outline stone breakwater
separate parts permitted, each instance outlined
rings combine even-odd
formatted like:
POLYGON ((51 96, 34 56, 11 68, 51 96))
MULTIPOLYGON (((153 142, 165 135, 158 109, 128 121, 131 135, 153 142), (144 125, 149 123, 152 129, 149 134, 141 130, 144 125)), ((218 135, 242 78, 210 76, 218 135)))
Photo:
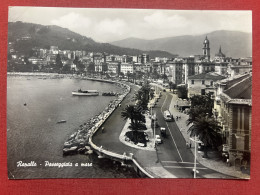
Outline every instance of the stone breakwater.
MULTIPOLYGON (((87 122, 80 126, 76 132, 72 134, 64 144, 63 153, 63 155, 79 154, 84 154, 88 155, 93 153, 89 143, 89 139, 103 124, 106 120, 113 112, 119 105, 121 102, 130 91, 130 86, 127 85, 122 83, 119 83, 111 81, 107 81, 107 82, 116 84, 122 88, 122 92, 116 99, 111 101, 104 111, 88 120, 87 122)), ((102 82, 106 82, 106 79, 105 81, 102 82)))

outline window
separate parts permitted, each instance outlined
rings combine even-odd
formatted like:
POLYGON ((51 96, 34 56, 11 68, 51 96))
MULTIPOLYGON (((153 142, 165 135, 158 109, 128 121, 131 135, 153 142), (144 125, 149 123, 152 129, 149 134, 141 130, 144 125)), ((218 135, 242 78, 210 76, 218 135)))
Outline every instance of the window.
POLYGON ((194 80, 191 80, 191 84, 194 84, 194 80))
POLYGON ((213 86, 213 81, 210 81, 210 85, 213 86))
POLYGON ((205 89, 201 89, 201 95, 205 95, 205 89))
POLYGON ((205 83, 205 80, 202 80, 202 85, 206 84, 205 83))

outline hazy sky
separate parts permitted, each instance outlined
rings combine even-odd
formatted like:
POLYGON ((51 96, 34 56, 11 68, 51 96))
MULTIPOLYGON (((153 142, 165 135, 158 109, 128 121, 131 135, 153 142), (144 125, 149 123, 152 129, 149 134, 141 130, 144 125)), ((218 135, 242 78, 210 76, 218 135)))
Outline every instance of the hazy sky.
POLYGON ((71 30, 85 36, 93 38, 95 41, 104 42, 109 42, 126 38, 131 37, 146 39, 151 39, 183 35, 195 35, 207 33, 217 30, 236 30, 246 32, 252 32, 252 11, 190 11, 176 10, 134 9, 104 9, 82 8, 59 8, 37 7, 9 7, 9 21, 11 22, 20 21, 48 25, 57 25, 71 30))

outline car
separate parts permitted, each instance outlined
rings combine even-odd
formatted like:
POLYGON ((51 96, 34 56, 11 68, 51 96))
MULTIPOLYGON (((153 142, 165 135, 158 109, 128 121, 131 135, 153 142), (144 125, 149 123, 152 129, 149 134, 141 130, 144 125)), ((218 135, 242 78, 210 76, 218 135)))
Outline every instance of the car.
POLYGON ((160 129, 161 135, 165 137, 166 135, 166 128, 165 127, 161 127, 160 129))
POLYGON ((178 94, 178 90, 174 89, 176 90, 173 90, 174 95, 175 94, 178 94))
POLYGON ((155 140, 156 144, 161 144, 162 142, 162 140, 159 135, 156 135, 155 140))
POLYGON ((200 152, 204 150, 204 144, 202 143, 198 143, 198 151, 200 152))

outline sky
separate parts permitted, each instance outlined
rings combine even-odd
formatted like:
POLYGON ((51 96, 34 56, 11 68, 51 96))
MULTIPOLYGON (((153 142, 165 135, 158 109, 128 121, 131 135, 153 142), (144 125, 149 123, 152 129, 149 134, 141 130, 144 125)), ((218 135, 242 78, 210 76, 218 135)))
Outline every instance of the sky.
POLYGON ((23 7, 9 7, 9 14, 8 21, 11 22, 19 21, 47 25, 55 25, 70 29, 70 30, 85 36, 90 37, 96 41, 101 42, 111 42, 131 37, 146 39, 153 39, 185 35, 198 35, 212 32, 216 30, 232 30, 252 33, 252 11, 210 11, 188 10, 167 10, 145 9, 138 9, 86 8, 77 8, 23 7))

